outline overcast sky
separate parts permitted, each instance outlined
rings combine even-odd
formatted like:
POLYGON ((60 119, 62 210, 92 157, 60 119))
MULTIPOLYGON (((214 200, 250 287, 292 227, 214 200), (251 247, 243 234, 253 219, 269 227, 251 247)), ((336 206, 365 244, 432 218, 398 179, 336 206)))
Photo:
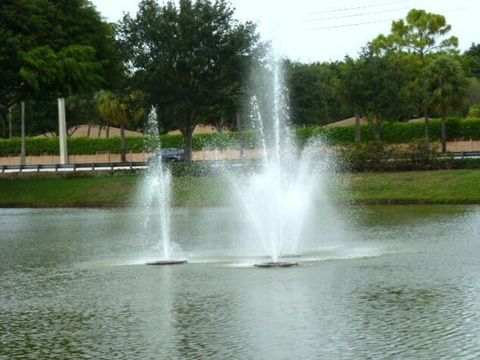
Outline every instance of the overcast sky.
MULTIPOLYGON (((231 0, 232 5, 236 8, 236 17, 242 21, 249 20, 256 22, 263 39, 272 41, 277 51, 293 60, 299 60, 305 62, 339 60, 346 55, 356 56, 363 45, 381 33, 388 33, 392 20, 405 17, 409 9, 418 8, 445 15, 448 23, 452 25, 452 34, 460 38, 460 48, 465 51, 473 42, 480 43, 480 28, 479 24, 480 0, 339 0, 333 1, 311 0, 231 0)), ((104 17, 110 21, 119 21, 124 11, 135 15, 139 0, 92 0, 104 17)))

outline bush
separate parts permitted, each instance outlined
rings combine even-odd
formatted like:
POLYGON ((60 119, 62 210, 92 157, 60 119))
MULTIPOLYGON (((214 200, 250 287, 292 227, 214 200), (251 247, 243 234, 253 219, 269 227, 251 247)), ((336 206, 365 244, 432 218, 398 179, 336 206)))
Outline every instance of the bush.
POLYGON ((480 103, 478 104, 472 105, 469 110, 469 115, 468 113, 469 118, 471 118, 480 119, 480 103))
MULTIPOLYGON (((241 141, 238 132, 229 132, 194 135, 192 141, 193 150, 212 149, 239 148, 242 140, 243 148, 255 148, 258 144, 258 132, 253 130, 243 132, 241 141)), ((313 139, 320 139, 325 143, 331 145, 339 145, 353 143, 355 138, 355 126, 345 127, 311 127, 299 128, 294 131, 298 145, 303 146, 313 139)), ((386 122, 383 129, 382 142, 389 144, 409 143, 413 141, 418 141, 424 138, 424 123, 412 123, 386 122)), ((94 154, 104 152, 119 153, 120 147, 120 137, 110 138, 72 138, 68 139, 69 154, 73 155, 84 154, 94 154)), ((451 118, 447 122, 448 136, 449 140, 455 139, 476 140, 480 139, 480 119, 472 119, 462 120, 451 118)), ((26 151, 28 155, 40 155, 44 154, 55 155, 59 153, 58 138, 26 138, 26 151)), ((20 154, 20 138, 0 140, 0 156, 16 155, 20 154)), ((162 135, 161 140, 162 148, 183 148, 183 142, 182 135, 162 135)), ((146 147, 146 139, 142 137, 128 137, 127 142, 127 152, 142 152, 146 147)), ((430 140, 435 141, 441 138, 441 120, 431 120, 430 125, 430 140)), ((363 125, 362 130, 362 142, 375 142, 372 129, 369 125, 363 125)))
POLYGON ((381 142, 372 142, 368 143, 357 143, 339 148, 339 158, 343 168, 348 171, 353 172, 364 172, 387 171, 391 170, 392 164, 391 159, 398 155, 393 147, 389 147, 381 142))
POLYGON ((471 164, 467 161, 459 163, 450 155, 446 156, 437 152, 437 145, 424 140, 411 143, 405 150, 398 146, 388 145, 380 142, 362 143, 347 145, 339 148, 339 157, 342 170, 353 172, 370 172, 393 171, 411 171, 440 169, 461 168, 467 167, 471 164))
POLYGON ((437 145, 425 140, 420 140, 409 144, 407 150, 403 153, 403 157, 407 163, 407 167, 413 170, 425 170, 434 169, 438 167, 438 147, 437 145))

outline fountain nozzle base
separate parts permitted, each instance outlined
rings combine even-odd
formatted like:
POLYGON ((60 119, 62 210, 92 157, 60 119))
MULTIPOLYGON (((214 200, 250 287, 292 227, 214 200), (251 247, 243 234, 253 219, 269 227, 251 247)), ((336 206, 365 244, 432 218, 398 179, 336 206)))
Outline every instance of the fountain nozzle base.
POLYGON ((147 262, 146 265, 153 266, 162 266, 177 265, 186 264, 187 262, 187 260, 158 260, 160 261, 147 262))
POLYGON ((258 268, 285 268, 297 266, 300 264, 296 262, 269 262, 265 263, 255 264, 254 266, 258 268))

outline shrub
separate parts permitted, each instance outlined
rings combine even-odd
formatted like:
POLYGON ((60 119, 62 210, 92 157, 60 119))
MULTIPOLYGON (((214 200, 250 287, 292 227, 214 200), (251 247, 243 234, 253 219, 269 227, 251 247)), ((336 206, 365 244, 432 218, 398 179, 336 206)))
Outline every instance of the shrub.
POLYGON ((478 104, 472 105, 469 110, 469 115, 468 113, 469 118, 471 118, 480 119, 480 103, 478 104))
POLYGON ((460 162, 456 161, 450 153, 446 156, 437 152, 437 145, 424 140, 420 140, 410 144, 406 149, 400 147, 377 142, 352 144, 343 146, 338 149, 340 162, 340 168, 346 171, 357 172, 403 171, 428 170, 441 169, 462 168, 470 166, 477 166, 467 160, 460 162))
MULTIPOLYGON (((258 146, 258 132, 252 130, 243 132, 241 141, 237 132, 229 132, 194 135, 192 143, 193 150, 212 149, 239 148, 241 143, 247 149, 258 146)), ((320 139, 325 143, 331 145, 340 145, 353 143, 355 138, 355 126, 346 127, 307 127, 295 129, 294 134, 299 145, 303 146, 313 139, 320 139)), ((389 144, 409 143, 413 141, 418 141, 424 138, 424 123, 398 123, 386 122, 383 129, 382 142, 389 144)), ((95 154, 101 152, 119 153, 120 147, 120 137, 110 138, 72 138, 68 139, 69 154, 73 155, 82 154, 95 154)), ((448 135, 449 139, 480 139, 480 119, 472 119, 462 120, 451 118, 447 120, 448 135)), ((26 151, 28 155, 40 155, 44 154, 55 155, 59 152, 58 138, 26 138, 26 151)), ((0 156, 16 155, 20 154, 20 138, 0 140, 0 156)), ((181 135, 161 135, 162 148, 183 148, 183 139, 181 135)), ((142 137, 127 137, 127 152, 142 152, 146 147, 146 139, 142 137)), ((431 141, 440 140, 441 125, 439 120, 431 120, 430 125, 431 141)), ((363 125, 362 130, 362 142, 375 142, 372 129, 369 125, 363 125)))
POLYGON ((438 167, 438 145, 437 145, 425 140, 420 140, 409 144, 407 150, 403 153, 403 157, 407 163, 407 167, 412 170, 423 170, 434 169, 438 167))
POLYGON ((346 146, 339 147, 339 158, 343 168, 348 171, 356 172, 387 171, 391 169, 392 163, 391 159, 396 156, 394 147, 389 147, 381 142, 372 142, 368 143, 357 143, 346 146))

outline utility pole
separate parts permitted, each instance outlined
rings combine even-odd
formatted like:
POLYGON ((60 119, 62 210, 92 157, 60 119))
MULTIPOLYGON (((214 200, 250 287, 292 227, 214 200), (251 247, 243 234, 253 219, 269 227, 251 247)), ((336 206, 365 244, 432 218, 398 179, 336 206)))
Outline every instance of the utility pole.
POLYGON ((66 121, 65 102, 65 98, 58 98, 58 108, 59 128, 59 132, 60 154, 60 164, 68 164, 68 160, 67 137, 66 121))
POLYGON ((26 158, 25 137, 25 101, 21 101, 21 148, 20 161, 21 165, 26 165, 26 158))

